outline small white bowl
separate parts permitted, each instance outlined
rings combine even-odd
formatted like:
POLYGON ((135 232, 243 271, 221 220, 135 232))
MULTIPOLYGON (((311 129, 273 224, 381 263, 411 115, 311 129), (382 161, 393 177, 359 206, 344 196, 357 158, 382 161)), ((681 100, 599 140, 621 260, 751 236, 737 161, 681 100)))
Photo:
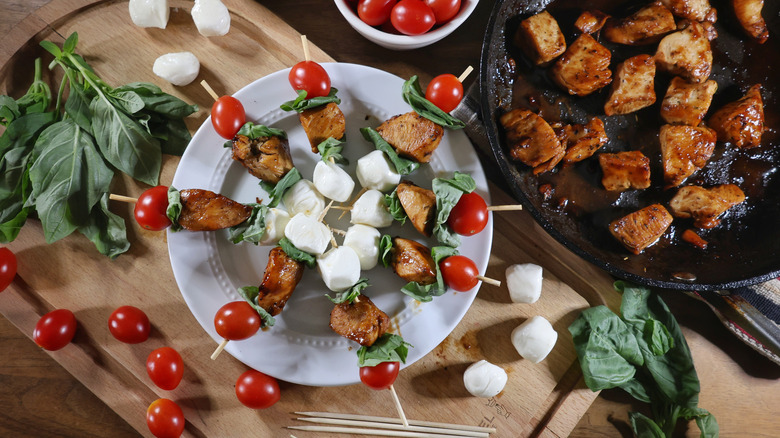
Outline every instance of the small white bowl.
POLYGON ((476 7, 478 0, 461 0, 461 10, 448 22, 426 33, 414 36, 400 35, 384 32, 363 22, 351 8, 346 0, 334 0, 337 7, 346 20, 356 31, 369 40, 385 48, 396 50, 410 50, 430 45, 442 39, 451 33, 467 19, 476 7))

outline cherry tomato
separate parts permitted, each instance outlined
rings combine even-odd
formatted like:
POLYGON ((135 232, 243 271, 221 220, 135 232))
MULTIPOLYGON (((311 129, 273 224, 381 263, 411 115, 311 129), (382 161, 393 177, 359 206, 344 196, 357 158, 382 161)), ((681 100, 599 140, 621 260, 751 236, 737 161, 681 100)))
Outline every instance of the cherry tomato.
POLYGON ((265 409, 275 404, 280 398, 280 389, 276 379, 255 370, 248 370, 240 375, 237 380, 235 389, 236 395, 239 401, 246 406, 253 409, 265 409))
POLYGON ((371 26, 378 26, 390 20, 391 11, 397 2, 397 0, 359 0, 357 8, 358 15, 362 21, 371 26))
POLYGON ((108 325, 110 333, 119 341, 130 344, 135 344, 143 342, 148 339, 150 332, 150 323, 146 314, 141 310, 132 306, 126 305, 118 308, 111 314, 108 320, 108 325))
POLYGON ((240 340, 248 338, 255 334, 259 330, 261 323, 261 318, 255 309, 246 301, 234 301, 226 304, 219 309, 216 314, 214 320, 215 327, 218 334, 225 339, 232 340, 240 340))
POLYGON ((461 0, 423 0, 432 10, 435 16, 436 25, 440 25, 445 23, 452 19, 460 10, 461 0))
POLYGON ((77 326, 77 322, 74 314, 70 310, 64 309, 57 309, 42 316, 35 326, 33 338, 37 345, 47 350, 52 351, 58 350, 66 346, 74 337, 77 326))
POLYGON ((426 89, 425 98, 433 103, 443 111, 448 113, 457 107, 463 97, 463 87, 458 78, 451 74, 442 74, 432 79, 426 89))
POLYGON ((397 30, 406 35, 420 35, 430 30, 434 25, 436 20, 433 12, 430 7, 421 0, 400 0, 393 8, 391 12, 391 21, 393 25, 397 30))
POLYGON ((155 384, 162 389, 167 390, 172 390, 176 388, 182 379, 183 373, 183 362, 181 357, 177 351, 170 347, 161 347, 151 352, 147 359, 146 367, 148 375, 155 384))
POLYGON ((323 97, 329 94, 331 87, 331 82, 328 74, 321 65, 313 61, 301 61, 293 66, 288 76, 289 84, 296 90, 305 90, 307 94, 306 98, 323 97))
POLYGON ((222 137, 228 139, 233 139, 237 133, 246 122, 246 116, 244 107, 239 100, 231 96, 225 95, 216 100, 212 107, 211 114, 211 120, 216 132, 222 137))
POLYGON ((9 249, 3 246, 0 250, 0 293, 7 288, 13 280, 17 272, 17 259, 14 253, 9 249))
POLYGON ((366 385, 373 389, 378 390, 389 389, 396 379, 399 373, 400 367, 400 362, 382 362, 374 366, 367 366, 361 367, 359 372, 361 381, 366 385))
POLYGON ((461 235, 469 236, 481 232, 485 227, 488 221, 488 211, 487 206, 483 198, 475 192, 471 192, 462 195, 456 205, 451 211, 446 223, 451 227, 453 231, 461 235))
POLYGON ((152 434, 158 438, 178 438, 182 434, 185 424, 185 419, 182 409, 173 401, 168 399, 160 398, 151 403, 147 410, 146 417, 147 426, 152 434))
POLYGON ((134 208, 134 215, 137 222, 140 226, 148 230, 159 231, 164 229, 171 225, 171 220, 167 217, 166 212, 168 205, 168 187, 160 185, 146 190, 139 197, 134 208))
POLYGON ((457 291, 465 292, 475 287, 478 283, 478 277, 479 273, 475 264, 471 259, 461 255, 454 255, 446 258, 440 262, 439 266, 445 282, 449 287, 457 291))

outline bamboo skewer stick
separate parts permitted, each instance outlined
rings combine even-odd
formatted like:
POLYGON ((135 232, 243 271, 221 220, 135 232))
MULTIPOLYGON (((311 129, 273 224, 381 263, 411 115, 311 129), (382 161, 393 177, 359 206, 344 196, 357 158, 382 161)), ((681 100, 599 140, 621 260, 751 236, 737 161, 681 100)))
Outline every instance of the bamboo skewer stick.
POLYGON ((215 360, 217 358, 227 345, 229 341, 228 339, 223 339, 223 340, 215 350, 210 357, 212 359, 210 360, 215 360))
POLYGON ((476 277, 477 279, 494 286, 499 287, 501 286, 501 281, 497 280, 487 277, 485 277, 481 275, 477 275, 476 277))
POLYGON ((307 38, 306 35, 301 35, 301 40, 303 48, 304 54, 304 60, 306 61, 310 61, 310 55, 307 38))
POLYGON ((377 429, 398 430, 404 430, 416 432, 421 432, 447 434, 465 437, 484 438, 489 438, 489 432, 463 430, 448 428, 444 428, 429 426, 417 426, 411 425, 406 427, 400 424, 375 422, 358 420, 327 418, 314 418, 300 417, 296 420, 308 422, 333 425, 359 427, 372 427, 377 429))
POLYGON ((202 86, 215 101, 216 101, 220 98, 207 82, 204 78, 200 83, 202 86))
POLYGON ((462 83, 468 76, 473 70, 473 68, 470 64, 458 78, 458 81, 462 83))
POLYGON ((122 195, 114 194, 109 194, 109 199, 112 200, 123 202, 131 203, 135 203, 137 202, 137 198, 130 197, 122 195))
POLYGON ((296 430, 318 432, 349 434, 357 434, 377 436, 394 437, 423 438, 462 438, 462 436, 457 435, 419 432, 398 430, 398 431, 373 429, 365 428, 358 428, 331 426, 287 426, 287 428, 296 430))
POLYGON ((514 204, 516 205, 508 205, 492 206, 488 206, 487 209, 489 211, 514 211, 523 210, 522 205, 518 204, 514 204))
POLYGON ((402 421, 404 428, 408 428, 409 424, 402 407, 398 396, 393 385, 391 384, 389 389, 390 389, 392 396, 394 400, 395 406, 402 421))
MULTIPOLYGON (((389 417, 370 416, 355 414, 328 412, 302 411, 294 412, 294 414, 312 417, 324 418, 347 419, 376 422, 381 423, 388 423, 401 424, 400 418, 389 417)), ((464 425, 416 420, 408 420, 410 425, 435 427, 449 429, 453 429, 492 433, 496 432, 496 428, 491 428, 476 426, 464 425)))

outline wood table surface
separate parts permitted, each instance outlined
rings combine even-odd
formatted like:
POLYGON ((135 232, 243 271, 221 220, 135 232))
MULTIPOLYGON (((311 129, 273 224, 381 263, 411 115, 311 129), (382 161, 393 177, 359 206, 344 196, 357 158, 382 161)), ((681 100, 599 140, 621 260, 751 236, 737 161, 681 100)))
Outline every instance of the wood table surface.
MULTIPOLYGON (((138 436, 137 432, 43 351, 4 318, 0 318, 0 340, 4 354, 0 355, 0 436, 71 437, 95 436, 108 437, 138 436)), ((780 416, 776 415, 776 407, 780 399, 780 368, 739 341, 726 330, 704 304, 679 293, 663 292, 663 296, 681 325, 692 351, 702 385, 700 406, 714 413, 720 423, 722 436, 777 436, 780 426, 780 416)), ((288 1, 264 0, 259 2, 313 42, 337 61, 364 64, 387 70, 400 76, 420 75, 423 83, 439 73, 461 71, 464 65, 478 65, 482 34, 493 2, 483 0, 471 18, 453 35, 426 49, 404 52, 383 49, 365 40, 347 25, 330 0, 302 0, 288 1)), ((648 409, 620 391, 603 391, 591 406, 572 433, 574 437, 631 436, 627 412, 648 409)), ((0 0, 0 38, 31 13, 49 0, 0 0)), ((680 424, 679 435, 696 436, 695 424, 680 424)))

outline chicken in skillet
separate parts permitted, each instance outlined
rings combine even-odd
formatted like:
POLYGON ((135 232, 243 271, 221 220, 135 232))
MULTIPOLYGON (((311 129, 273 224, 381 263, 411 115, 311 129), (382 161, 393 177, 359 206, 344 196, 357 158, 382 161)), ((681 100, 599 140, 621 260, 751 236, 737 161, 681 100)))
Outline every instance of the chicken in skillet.
POLYGON ((180 191, 182 209, 177 222, 185 229, 192 231, 212 231, 231 227, 246 221, 251 215, 252 207, 239 203, 219 194, 204 189, 186 189, 180 191))
POLYGON ((751 86, 743 98, 727 104, 716 111, 709 119, 709 124, 717 133, 718 141, 728 142, 739 148, 747 149, 759 146, 764 129, 764 108, 761 93, 761 84, 751 86))
POLYGON ((571 95, 586 96, 602 88, 611 82, 612 76, 609 66, 611 59, 611 52, 588 34, 581 34, 554 64, 549 72, 554 82, 571 95))
POLYGON ((687 26, 683 29, 665 36, 659 43, 655 56, 656 65, 658 70, 682 77, 694 83, 700 83, 706 81, 712 72, 713 56, 709 40, 705 29, 699 22, 689 22, 687 26))
POLYGON ((514 38, 514 44, 522 49, 528 58, 537 65, 543 65, 553 60, 562 54, 566 49, 566 42, 564 36, 559 27, 557 22, 549 12, 545 11, 523 20, 519 25, 514 38))
POLYGON ((650 160, 640 151, 627 151, 615 153, 602 153, 598 156, 603 175, 602 178, 602 183, 605 189, 609 191, 624 191, 630 189, 645 189, 649 187, 651 182, 651 177, 650 160))
POLYGON ((390 326, 390 318, 381 310, 366 296, 361 294, 351 302, 345 302, 335 305, 330 315, 330 326, 333 331, 346 338, 354 341, 364 346, 371 346, 383 334, 387 332, 390 326))
POLYGON ((717 226, 720 222, 720 217, 729 209, 745 200, 744 192, 737 186, 733 184, 723 184, 708 189, 700 186, 685 186, 679 189, 677 193, 670 201, 669 205, 673 216, 681 218, 693 218, 695 227, 707 229, 717 226))
POLYGON ((232 142, 232 158, 240 163, 254 176, 268 183, 275 184, 294 167, 287 139, 276 136, 262 137, 252 139, 244 135, 236 135, 232 142))
POLYGON ((710 4, 708 0, 660 0, 660 3, 671 11, 675 16, 686 19, 699 22, 706 21, 715 21, 715 11, 710 4))
POLYGON ((617 66, 615 76, 611 88, 610 94, 604 106, 605 115, 629 114, 651 105, 656 101, 655 89, 654 85, 656 68, 654 60, 650 55, 642 54, 627 59, 617 66))
POLYGON ((715 147, 716 139, 715 131, 702 126, 698 127, 679 125, 662 125, 659 137, 664 175, 665 188, 677 187, 696 171, 704 167, 711 157, 715 147))
POLYGON ((731 0, 736 16, 746 33, 757 41, 762 44, 766 42, 769 36, 767 25, 762 15, 764 0, 731 0))
POLYGON ((588 10, 579 15, 575 23, 575 28, 576 28, 583 33, 592 34, 597 33, 602 29, 606 22, 610 17, 602 12, 597 10, 588 10))
POLYGON ((382 123, 376 130, 396 151, 399 155, 423 163, 428 163, 443 137, 443 128, 439 125, 413 111, 407 113, 395 116, 382 123))
POLYGON ((259 294, 257 298, 257 304, 273 316, 280 313, 302 278, 304 270, 304 264, 291 258, 283 251, 281 247, 275 247, 270 251, 268 261, 262 282, 259 287, 259 294))
POLYGON ((718 87, 717 82, 713 80, 708 80, 697 84, 689 82, 679 77, 674 77, 671 81, 661 105, 661 117, 669 124, 697 126, 701 123, 711 104, 713 96, 718 87))
POLYGON ((514 109, 500 116, 500 122, 504 130, 510 154, 512 160, 521 162, 533 168, 535 174, 551 169, 562 159, 565 153, 565 148, 561 143, 552 127, 540 116, 530 111, 523 109, 514 109))
POLYGON ((609 224, 609 229, 613 236, 630 251, 635 254, 639 254, 651 245, 658 241, 672 223, 673 217, 662 204, 653 204, 615 220, 609 224))
POLYGON ((559 123, 552 125, 561 144, 565 148, 565 152, 562 162, 566 164, 578 162, 590 157, 609 140, 606 134, 603 121, 597 117, 593 117, 585 124, 568 124, 564 125, 559 123))
POLYGON ((318 153, 317 146, 324 141, 331 137, 338 140, 344 137, 346 126, 346 120, 343 113, 336 103, 330 101, 330 103, 302 111, 299 115, 300 122, 309 140, 312 152, 318 153))
POLYGON ((671 11, 661 4, 653 3, 624 18, 610 18, 604 26, 603 33, 606 39, 611 42, 629 45, 643 45, 656 43, 665 35, 677 28, 671 11))

